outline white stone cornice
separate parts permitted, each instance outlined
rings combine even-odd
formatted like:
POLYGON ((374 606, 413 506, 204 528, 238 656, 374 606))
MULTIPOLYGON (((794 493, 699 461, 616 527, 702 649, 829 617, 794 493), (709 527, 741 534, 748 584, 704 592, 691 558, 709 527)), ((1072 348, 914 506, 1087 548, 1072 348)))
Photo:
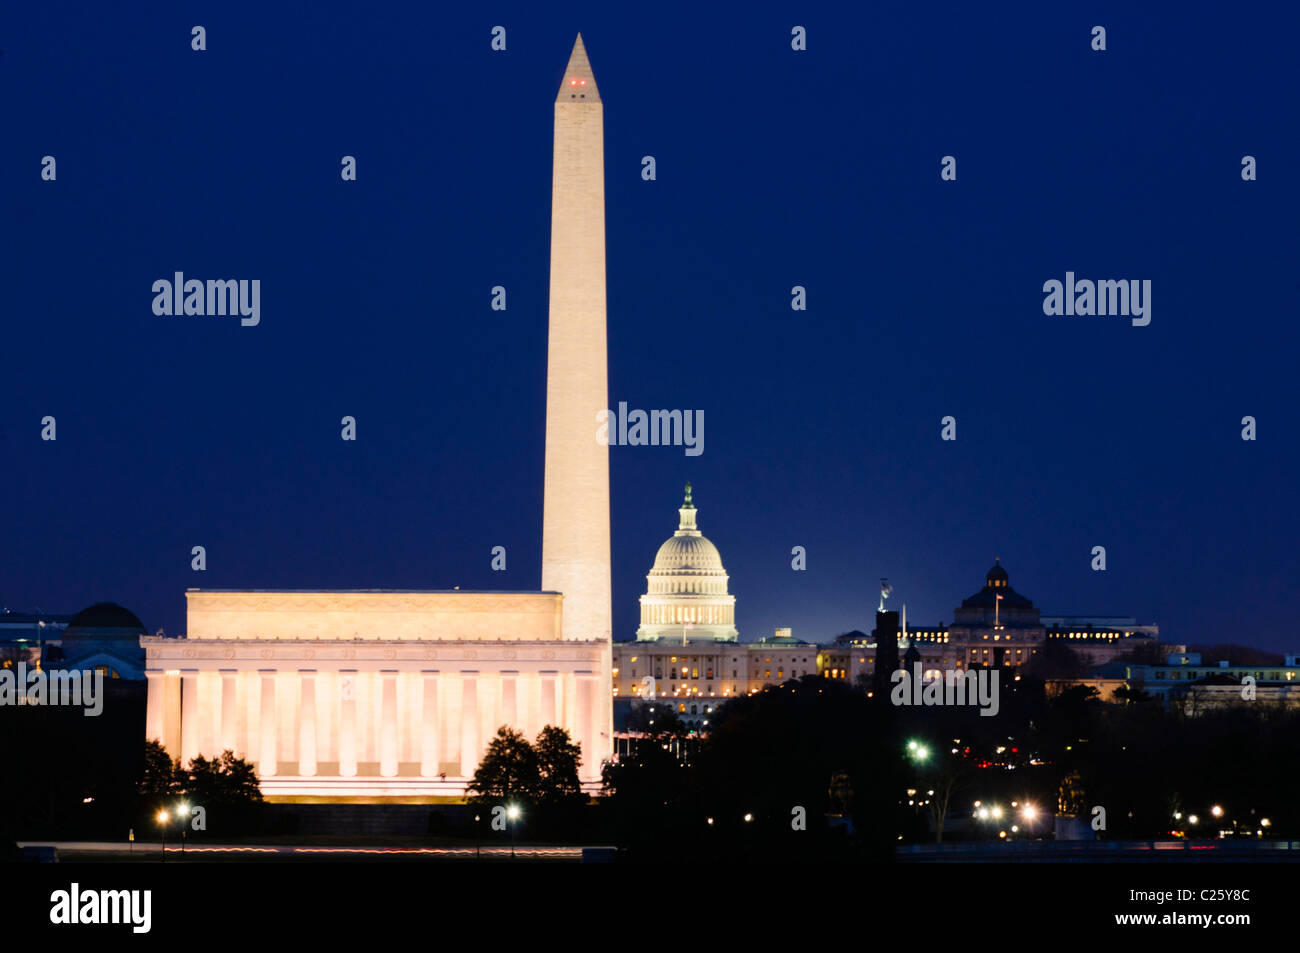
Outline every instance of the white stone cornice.
POLYGON ((246 663, 283 665, 287 667, 308 663, 318 666, 364 665, 368 668, 383 665, 406 666, 428 662, 455 663, 468 662, 526 664, 530 663, 596 661, 609 655, 609 643, 599 640, 587 642, 450 641, 414 642, 407 640, 320 640, 214 639, 162 638, 145 636, 140 639, 150 669, 177 664, 196 665, 207 669, 233 665, 246 669, 246 663))

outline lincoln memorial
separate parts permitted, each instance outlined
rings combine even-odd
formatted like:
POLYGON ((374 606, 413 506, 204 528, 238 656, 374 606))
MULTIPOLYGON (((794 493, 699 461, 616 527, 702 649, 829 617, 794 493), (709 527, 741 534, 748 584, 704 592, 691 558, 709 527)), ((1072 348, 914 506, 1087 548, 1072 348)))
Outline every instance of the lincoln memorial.
POLYGON ((562 595, 548 592, 377 591, 285 592, 192 590, 186 593, 188 632, 186 638, 144 637, 148 697, 146 734, 186 764, 198 753, 210 758, 228 748, 256 765, 264 795, 271 799, 306 797, 376 799, 462 795, 492 735, 505 723, 533 738, 548 723, 564 727, 581 747, 583 786, 594 787, 610 746, 610 641, 562 640, 562 595))

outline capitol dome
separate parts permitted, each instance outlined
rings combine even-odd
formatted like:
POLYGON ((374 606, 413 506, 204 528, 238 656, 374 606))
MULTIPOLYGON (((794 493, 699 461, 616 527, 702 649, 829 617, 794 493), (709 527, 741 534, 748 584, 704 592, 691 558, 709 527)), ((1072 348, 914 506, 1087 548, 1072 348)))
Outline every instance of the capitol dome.
POLYGON ((719 573, 723 571, 721 557, 715 545, 696 530, 694 535, 676 534, 665 542, 658 551, 651 574, 695 572, 710 573, 719 573))
POLYGON ((728 577, 716 546, 702 535, 696 524, 697 510, 693 503, 691 485, 687 483, 683 505, 679 509, 679 528, 659 549, 652 568, 647 576, 647 593, 641 597, 641 625, 637 632, 637 640, 652 641, 671 639, 686 641, 737 641, 738 633, 734 626, 734 597, 727 591, 728 577))

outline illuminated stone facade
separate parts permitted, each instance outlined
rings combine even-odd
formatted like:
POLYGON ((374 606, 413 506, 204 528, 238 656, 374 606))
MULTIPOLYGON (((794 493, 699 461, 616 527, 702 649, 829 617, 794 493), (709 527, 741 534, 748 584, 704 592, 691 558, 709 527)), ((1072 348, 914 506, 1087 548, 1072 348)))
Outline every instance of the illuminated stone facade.
POLYGON ((583 782, 598 781, 608 697, 601 687, 610 663, 608 642, 561 639, 562 596, 550 593, 408 592, 187 592, 189 638, 144 637, 148 693, 146 733, 184 763, 200 754, 210 757, 227 749, 254 762, 267 797, 387 798, 461 795, 497 726, 508 724, 532 737, 546 724, 562 725, 583 748, 583 782))

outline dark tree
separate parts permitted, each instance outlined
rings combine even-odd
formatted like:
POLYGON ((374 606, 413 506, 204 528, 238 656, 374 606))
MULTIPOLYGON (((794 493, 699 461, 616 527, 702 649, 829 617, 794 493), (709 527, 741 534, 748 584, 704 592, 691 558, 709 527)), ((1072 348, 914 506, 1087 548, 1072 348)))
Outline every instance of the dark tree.
POLYGON ((537 797, 542 804, 560 804, 582 799, 579 777, 579 768, 581 761, 581 745, 572 743, 568 732, 562 728, 548 725, 541 730, 533 746, 538 774, 537 797))
POLYGON ((252 764, 236 757, 229 748, 216 758, 206 759, 200 756, 193 759, 185 776, 184 791, 196 804, 204 806, 231 806, 260 803, 262 799, 257 776, 252 764))
POLYGON ((473 794, 470 801, 480 804, 507 799, 531 800, 537 795, 540 779, 539 766, 536 752, 523 734, 503 725, 497 731, 474 774, 469 789, 473 794))
POLYGON ((1142 688, 1125 684, 1118 687, 1113 693, 1115 699, 1126 704, 1133 704, 1144 703, 1153 701, 1153 696, 1151 695, 1142 688))
POLYGON ((143 767, 136 789, 139 794, 152 801, 180 793, 186 777, 178 762, 172 759, 158 740, 148 740, 145 744, 143 767))

